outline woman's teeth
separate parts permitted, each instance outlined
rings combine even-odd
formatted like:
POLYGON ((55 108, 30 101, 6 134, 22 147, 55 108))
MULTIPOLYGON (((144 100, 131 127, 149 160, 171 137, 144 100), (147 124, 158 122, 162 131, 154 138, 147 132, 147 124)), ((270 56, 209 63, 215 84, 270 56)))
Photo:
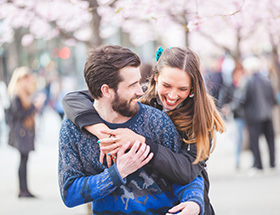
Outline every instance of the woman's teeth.
POLYGON ((175 104, 176 100, 172 100, 166 99, 167 102, 171 104, 175 104))

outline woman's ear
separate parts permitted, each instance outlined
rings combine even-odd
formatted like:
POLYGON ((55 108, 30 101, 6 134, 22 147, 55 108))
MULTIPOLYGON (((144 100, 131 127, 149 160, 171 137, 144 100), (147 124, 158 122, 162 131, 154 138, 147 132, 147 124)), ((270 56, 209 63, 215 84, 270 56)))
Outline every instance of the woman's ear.
POLYGON ((158 76, 156 74, 154 77, 155 82, 158 82, 158 76))
POLYGON ((107 97, 107 98, 111 97, 112 92, 113 88, 112 90, 107 84, 103 84, 101 87, 102 96, 107 97))

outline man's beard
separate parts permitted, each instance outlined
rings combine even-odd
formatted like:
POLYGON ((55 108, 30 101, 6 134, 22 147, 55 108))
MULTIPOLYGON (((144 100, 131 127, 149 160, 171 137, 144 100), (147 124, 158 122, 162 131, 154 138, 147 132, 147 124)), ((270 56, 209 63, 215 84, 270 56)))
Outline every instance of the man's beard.
POLYGON ((137 98, 134 98, 129 100, 125 100, 125 99, 120 97, 117 92, 115 92, 115 96, 114 101, 113 99, 111 106, 112 104, 112 109, 122 115, 126 117, 131 117, 135 116, 138 113, 139 109, 139 105, 136 103, 134 106, 130 101, 137 98))

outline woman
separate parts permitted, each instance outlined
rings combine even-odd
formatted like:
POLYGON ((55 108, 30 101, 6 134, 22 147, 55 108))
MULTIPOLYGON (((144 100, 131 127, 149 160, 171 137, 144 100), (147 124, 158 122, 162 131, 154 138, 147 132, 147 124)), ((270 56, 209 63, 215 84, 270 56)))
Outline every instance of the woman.
MULTIPOLYGON (((155 145, 150 139, 145 142, 150 145, 154 157, 150 164, 154 166, 160 173, 169 179, 178 183, 184 184, 191 183, 200 173, 204 177, 205 185, 204 200, 205 198, 205 210, 206 214, 215 214, 208 197, 209 185, 209 181, 207 173, 205 169, 211 146, 211 142, 216 131, 224 132, 224 124, 216 108, 212 98, 207 94, 199 68, 199 59, 194 52, 175 47, 162 51, 161 47, 157 53, 157 63, 149 87, 144 96, 140 97, 140 101, 147 104, 167 112, 180 133, 184 143, 179 154, 174 153, 170 150, 160 145, 155 145)), ((75 92, 67 95, 63 100, 65 112, 69 119, 81 128, 84 128, 97 136, 100 140, 102 150, 111 154, 115 154, 117 149, 124 143, 137 139, 143 142, 143 137, 136 134, 127 129, 107 130, 102 121, 92 107, 92 100, 87 92, 75 92), (114 138, 104 138, 104 134, 114 135, 114 138)), ((172 212, 179 209, 173 209, 172 212)))
POLYGON ((8 144, 14 147, 19 150, 20 154, 20 161, 18 173, 19 179, 19 185, 20 191, 18 197, 29 197, 34 198, 35 196, 30 192, 28 188, 27 177, 27 164, 30 151, 34 150, 35 128, 35 119, 34 119, 36 111, 42 106, 43 102, 38 100, 34 101, 33 102, 31 98, 32 94, 35 90, 35 80, 33 79, 32 72, 29 68, 25 67, 18 67, 14 72, 8 87, 8 95, 11 100, 11 103, 9 111, 9 124, 10 128, 8 144))
POLYGON ((235 68, 232 73, 232 83, 226 85, 222 87, 219 97, 218 105, 221 109, 222 114, 227 118, 232 112, 236 129, 235 148, 236 146, 235 153, 235 166, 236 170, 240 170, 240 156, 242 151, 243 145, 243 133, 245 129, 246 124, 245 119, 245 110, 243 106, 244 102, 245 94, 246 90, 245 90, 247 79, 245 71, 242 64, 236 62, 235 68))

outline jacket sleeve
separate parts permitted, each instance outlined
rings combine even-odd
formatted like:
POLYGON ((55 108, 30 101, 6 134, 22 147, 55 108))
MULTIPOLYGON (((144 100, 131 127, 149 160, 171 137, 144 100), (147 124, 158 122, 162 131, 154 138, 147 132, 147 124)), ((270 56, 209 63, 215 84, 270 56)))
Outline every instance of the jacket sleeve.
POLYGON ((70 122, 68 123, 64 120, 60 131, 59 140, 59 154, 58 169, 59 173, 58 175, 60 192, 64 203, 67 207, 72 207, 89 202, 100 199, 110 194, 118 187, 126 183, 126 179, 122 179, 117 169, 115 164, 109 168, 105 169, 101 172, 90 175, 86 174, 76 145, 80 140, 76 137, 75 133, 71 127, 70 122))
MULTIPOLYGON (((163 113, 161 117, 150 121, 157 121, 157 123, 153 125, 158 128, 153 131, 154 142, 158 144, 158 148, 159 147, 171 153, 172 151, 176 152, 180 151, 181 147, 181 139, 179 134, 171 120, 167 115, 168 114, 163 113)), ((195 176, 193 180, 190 180, 188 184, 184 183, 184 185, 179 184, 173 182, 172 186, 174 194, 175 194, 180 202, 193 201, 199 204, 201 211, 200 215, 204 214, 204 179, 200 176, 195 176)), ((161 161, 157 160, 158 164, 155 168, 157 171, 160 170, 160 172, 165 174, 160 176, 166 176, 173 173, 169 172, 179 167, 180 164, 173 163, 172 165, 168 165, 168 168, 171 167, 171 169, 166 169, 165 163, 161 163, 161 161)), ((187 167, 193 165, 188 162, 188 164, 181 166, 183 172, 187 167)), ((172 158, 167 157, 166 159, 172 162, 172 158)), ((176 153, 172 154, 176 156, 176 153)))
POLYGON ((187 184, 193 181, 201 172, 205 168, 206 164, 206 160, 200 162, 196 164, 192 164, 196 157, 196 143, 190 145, 188 144, 183 144, 181 149, 178 154, 174 152, 168 148, 161 145, 155 143, 147 138, 146 144, 150 145, 151 150, 156 149, 156 153, 154 153, 154 157, 150 163, 151 166, 159 171, 162 175, 170 180, 180 184, 187 184))
POLYGON ((195 178, 195 180, 188 184, 183 186, 176 183, 172 186, 174 193, 178 198, 180 201, 181 202, 192 201, 197 203, 200 207, 200 215, 204 215, 205 206, 204 199, 204 181, 202 177, 202 176, 199 175, 199 176, 195 178))
POLYGON ((96 111, 93 107, 93 101, 94 101, 90 94, 88 90, 83 90, 85 91, 77 91, 68 93, 63 99, 62 103, 66 115, 75 125, 81 129, 85 126, 101 123, 103 123, 102 119, 101 119, 96 111))

